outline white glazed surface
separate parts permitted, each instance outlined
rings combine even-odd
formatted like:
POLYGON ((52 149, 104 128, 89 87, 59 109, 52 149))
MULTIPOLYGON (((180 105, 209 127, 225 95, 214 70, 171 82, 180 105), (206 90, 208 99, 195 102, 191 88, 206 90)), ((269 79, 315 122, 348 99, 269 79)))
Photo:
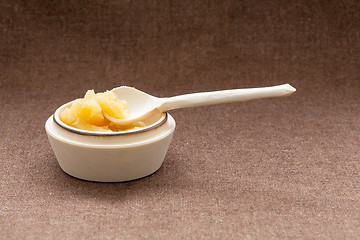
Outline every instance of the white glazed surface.
POLYGON ((121 125, 127 125, 133 123, 133 122, 144 121, 149 118, 158 119, 164 111, 165 112, 175 109, 192 107, 225 103, 246 101, 264 98, 289 96, 297 90, 289 84, 284 84, 275 86, 255 88, 235 89, 207 92, 194 93, 188 94, 165 98, 161 98, 155 97, 134 88, 125 86, 115 88, 111 90, 118 98, 126 101, 129 109, 129 116, 123 119, 117 119, 104 114, 106 118, 114 123, 121 125))
POLYGON ((57 125, 53 120, 53 116, 49 117, 45 125, 46 130, 49 140, 58 162, 63 171, 74 177, 90 181, 107 182, 117 182, 133 180, 147 176, 158 170, 162 164, 171 141, 176 124, 172 116, 168 113, 168 120, 162 125, 146 132, 138 133, 122 136, 89 136, 73 133, 66 130, 57 125))

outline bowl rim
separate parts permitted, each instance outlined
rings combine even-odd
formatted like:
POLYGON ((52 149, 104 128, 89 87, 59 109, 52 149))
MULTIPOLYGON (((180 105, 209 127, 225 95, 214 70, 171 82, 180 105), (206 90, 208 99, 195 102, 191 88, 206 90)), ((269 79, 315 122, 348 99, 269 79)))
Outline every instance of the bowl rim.
POLYGON ((49 139, 55 139, 59 141, 68 145, 84 148, 99 149, 127 149, 141 146, 154 143, 166 137, 174 132, 176 125, 174 118, 169 114, 169 117, 165 124, 148 132, 142 133, 147 134, 160 128, 164 126, 168 123, 170 124, 168 129, 159 134, 153 135, 150 137, 146 136, 144 137, 140 137, 142 134, 137 134, 121 136, 112 137, 104 136, 93 136, 77 134, 81 139, 75 139, 70 136, 72 135, 63 135, 62 130, 70 134, 75 134, 71 132, 64 129, 54 122, 53 116, 49 117, 45 124, 45 129, 49 139), (105 141, 113 138, 128 138, 137 137, 137 140, 129 142, 128 141, 122 142, 114 141, 116 142, 109 143, 105 141), (85 138, 91 138, 85 141, 84 142, 85 138), (87 142, 92 141, 94 142, 87 142))
POLYGON ((57 109, 53 115, 53 119, 56 124, 62 128, 73 133, 82 135, 93 136, 122 136, 136 134, 146 132, 158 127, 162 125, 167 121, 168 117, 168 113, 166 112, 162 114, 158 121, 148 126, 137 129, 115 132, 100 132, 85 130, 79 129, 68 125, 61 121, 59 117, 59 114, 61 110, 72 103, 73 101, 61 105, 58 109, 57 107, 57 109))

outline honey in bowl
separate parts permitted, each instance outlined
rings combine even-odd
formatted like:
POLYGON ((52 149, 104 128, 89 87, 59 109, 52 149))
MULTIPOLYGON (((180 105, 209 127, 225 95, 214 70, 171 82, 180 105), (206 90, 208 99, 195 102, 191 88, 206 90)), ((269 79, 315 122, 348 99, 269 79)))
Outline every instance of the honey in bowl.
POLYGON ((146 126, 143 122, 137 122, 130 125, 124 126, 114 124, 104 117, 104 113, 116 119, 122 119, 126 118, 128 114, 128 110, 126 101, 118 99, 113 92, 109 91, 102 93, 95 93, 94 90, 88 90, 83 98, 74 100, 71 105, 63 110, 59 115, 60 120, 67 125, 75 128, 89 131, 102 132, 118 132, 146 126))

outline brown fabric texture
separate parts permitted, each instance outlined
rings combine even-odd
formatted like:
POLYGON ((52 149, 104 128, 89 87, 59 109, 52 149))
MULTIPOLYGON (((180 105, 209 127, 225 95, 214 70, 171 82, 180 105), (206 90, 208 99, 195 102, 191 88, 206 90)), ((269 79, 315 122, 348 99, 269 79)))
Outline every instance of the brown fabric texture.
POLYGON ((360 235, 360 4, 357 0, 341 1, 157 1, 17 1, 3 0, 0 6, 0 239, 357 239, 360 235), (296 93, 288 97, 176 110, 171 112, 177 123, 176 131, 162 167, 155 174, 139 180, 123 183, 97 183, 78 180, 64 173, 60 168, 46 136, 44 125, 47 118, 62 104, 83 96, 88 88, 99 92, 123 85, 132 86, 156 96, 163 97, 195 92, 277 85, 288 82, 298 89, 296 93))

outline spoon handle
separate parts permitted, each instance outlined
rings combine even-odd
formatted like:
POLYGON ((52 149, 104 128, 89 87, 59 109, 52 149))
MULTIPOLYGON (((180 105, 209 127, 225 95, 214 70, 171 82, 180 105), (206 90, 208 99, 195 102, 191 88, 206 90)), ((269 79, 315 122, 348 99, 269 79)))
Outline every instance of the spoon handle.
POLYGON ((286 96, 291 94, 297 90, 288 84, 279 85, 270 87, 255 88, 239 89, 228 90, 208 92, 195 93, 182 95, 177 96, 168 98, 161 98, 161 103, 159 107, 160 111, 164 112, 175 109, 193 107, 207 105, 211 105, 223 103, 238 102, 251 100, 265 98, 277 97, 286 96))

